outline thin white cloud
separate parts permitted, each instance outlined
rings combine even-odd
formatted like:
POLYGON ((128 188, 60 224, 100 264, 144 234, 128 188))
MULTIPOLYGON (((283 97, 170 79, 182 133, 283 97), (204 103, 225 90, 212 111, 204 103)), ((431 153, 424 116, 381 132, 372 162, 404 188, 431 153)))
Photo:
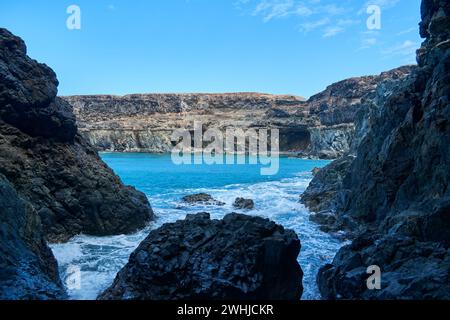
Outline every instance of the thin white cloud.
POLYGON ((414 27, 404 30, 401 31, 396 34, 398 36, 399 36, 411 33, 412 32, 417 32, 418 28, 417 27, 414 27))
POLYGON ((251 13, 254 16, 260 16, 265 23, 279 19, 290 17, 294 17, 300 20, 298 29, 303 33, 307 33, 320 28, 323 38, 328 38, 345 31, 350 26, 360 22, 343 15, 355 10, 352 8, 342 6, 340 2, 332 3, 321 0, 236 0, 235 6, 239 8, 245 6, 249 7, 253 6, 251 13))
MULTIPOLYGON (((357 34, 361 34, 360 45, 360 49, 369 48, 381 44, 380 32, 376 31, 375 33, 366 29, 366 13, 368 5, 378 5, 382 10, 392 8, 398 4, 400 0, 366 0, 362 1, 350 0, 346 1, 330 0, 234 0, 238 7, 246 7, 245 11, 249 12, 254 16, 259 17, 266 23, 273 22, 279 19, 292 18, 297 24, 299 31, 305 34, 315 32, 324 39, 331 38, 339 34, 356 29, 355 26, 360 26, 360 31, 356 30, 357 34)), ((399 32, 399 36, 413 31, 409 29, 399 32)))
POLYGON ((353 19, 340 19, 336 21, 337 25, 342 27, 345 26, 349 26, 359 24, 361 23, 361 20, 353 19))
POLYGON ((319 28, 327 25, 330 23, 330 19, 328 18, 323 18, 318 20, 305 22, 300 24, 299 29, 300 32, 306 33, 310 32, 319 28))
POLYGON ((381 52, 386 58, 395 57, 402 57, 405 63, 412 63, 415 61, 416 57, 416 50, 419 48, 420 44, 416 42, 410 40, 406 40, 401 43, 389 48, 382 50, 381 52))
POLYGON ((358 11, 358 14, 364 14, 367 12, 367 8, 372 5, 374 5, 378 6, 382 9, 389 9, 396 6, 399 1, 400 0, 370 0, 366 1, 362 8, 358 11))
POLYGON ((258 15, 262 16, 264 23, 274 19, 283 18, 289 16, 310 16, 314 12, 308 7, 302 3, 298 3, 293 0, 263 0, 258 3, 253 11, 253 15, 257 16, 258 15))
POLYGON ((378 41, 377 38, 363 38, 361 41, 361 45, 360 49, 367 49, 372 47, 377 44, 378 41))
POLYGON ((370 5, 377 5, 381 7, 382 8, 390 8, 395 6, 399 1, 400 0, 368 0, 366 3, 366 7, 370 5))
POLYGON ((331 5, 320 6, 318 9, 318 11, 322 12, 323 14, 335 16, 335 15, 339 15, 343 14, 348 11, 348 9, 343 7, 340 7, 334 4, 329 4, 331 5))
POLYGON ((321 35, 325 38, 328 38, 336 36, 338 34, 343 32, 344 30, 344 28, 337 26, 330 26, 332 27, 327 27, 324 31, 323 35, 321 35))

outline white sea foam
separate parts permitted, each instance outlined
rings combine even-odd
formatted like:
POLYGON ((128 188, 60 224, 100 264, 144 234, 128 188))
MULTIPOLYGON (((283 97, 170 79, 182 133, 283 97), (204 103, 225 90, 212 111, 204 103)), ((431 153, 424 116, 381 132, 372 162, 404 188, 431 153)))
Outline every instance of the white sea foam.
POLYGON ((280 181, 264 182, 253 184, 239 184, 229 185, 221 188, 205 189, 180 189, 167 194, 163 194, 150 198, 153 208, 159 218, 145 229, 131 235, 124 235, 105 237, 97 237, 81 235, 71 239, 68 243, 51 246, 59 264, 63 280, 66 275, 67 267, 75 265, 81 269, 81 289, 68 289, 71 299, 93 299, 111 284, 116 274, 126 263, 130 254, 153 228, 158 227, 164 223, 171 222, 184 218, 187 213, 194 213, 202 211, 210 212, 212 218, 221 218, 226 214, 232 212, 238 212, 270 218, 285 227, 295 230, 301 239, 302 249, 298 259, 304 272, 303 284, 304 288, 302 299, 320 299, 315 279, 319 267, 326 263, 330 262, 342 243, 319 230, 317 226, 308 220, 309 212, 299 201, 299 196, 306 188, 311 178, 310 173, 298 173, 294 178, 284 179, 280 181), (180 200, 183 195, 205 192, 210 194, 219 201, 225 202, 225 206, 187 206, 182 204, 180 200), (232 205, 236 197, 252 198, 255 203, 255 209, 248 211, 236 210, 232 205))

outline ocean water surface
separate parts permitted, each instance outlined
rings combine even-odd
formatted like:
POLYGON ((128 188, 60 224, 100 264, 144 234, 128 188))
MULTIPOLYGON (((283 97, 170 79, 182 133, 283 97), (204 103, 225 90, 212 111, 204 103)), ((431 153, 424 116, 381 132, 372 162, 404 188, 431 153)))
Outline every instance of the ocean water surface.
POLYGON ((58 261, 63 280, 76 269, 81 270, 80 285, 68 287, 68 292, 71 299, 93 299, 111 284, 116 274, 126 263, 130 254, 148 234, 150 230, 158 227, 165 223, 183 219, 186 214, 205 211, 210 212, 212 218, 221 218, 227 213, 238 212, 270 218, 285 227, 295 230, 301 240, 302 248, 298 259, 304 273, 303 283, 304 287, 303 299, 320 299, 315 279, 318 269, 333 258, 342 243, 338 240, 320 231, 316 225, 308 220, 309 212, 299 201, 299 196, 306 188, 312 178, 311 171, 314 167, 324 167, 328 161, 310 160, 286 157, 280 158, 280 170, 276 176, 261 176, 259 165, 176 165, 172 163, 170 155, 103 153, 102 158, 121 178, 124 183, 134 186, 148 196, 157 218, 148 227, 134 234, 103 237, 80 235, 73 238, 68 243, 51 246, 58 261), (180 201, 183 196, 200 192, 209 193, 216 199, 227 204, 224 206, 185 205, 180 201), (236 197, 252 198, 255 203, 255 209, 250 211, 235 210, 232 205, 236 197))

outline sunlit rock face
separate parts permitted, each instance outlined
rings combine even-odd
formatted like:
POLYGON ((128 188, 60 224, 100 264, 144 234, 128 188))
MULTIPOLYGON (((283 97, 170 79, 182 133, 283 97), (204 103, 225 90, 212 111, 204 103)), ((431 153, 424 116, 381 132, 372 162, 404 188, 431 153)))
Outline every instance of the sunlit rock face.
POLYGON ((74 109, 80 131, 99 151, 146 152, 169 152, 173 147, 170 137, 173 130, 181 128, 193 130, 194 120, 202 123, 204 129, 217 128, 224 130, 229 127, 244 129, 279 129, 280 137, 280 151, 296 153, 302 156, 334 159, 348 152, 353 142, 356 121, 360 112, 364 113, 380 83, 392 78, 399 78, 408 73, 411 67, 403 67, 379 75, 348 79, 332 85, 325 90, 306 101, 301 97, 285 95, 274 95, 255 93, 195 94, 138 94, 123 96, 100 95, 63 97, 74 109))

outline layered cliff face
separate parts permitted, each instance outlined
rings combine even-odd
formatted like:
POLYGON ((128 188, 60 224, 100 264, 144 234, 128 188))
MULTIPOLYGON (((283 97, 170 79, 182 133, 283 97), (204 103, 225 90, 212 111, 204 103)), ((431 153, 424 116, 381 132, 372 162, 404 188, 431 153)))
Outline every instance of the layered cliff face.
POLYGON ((144 226, 153 216, 146 196, 130 187, 124 186, 120 180, 101 160, 92 146, 79 135, 71 106, 63 100, 56 97, 58 81, 53 71, 45 65, 38 63, 27 56, 24 42, 4 29, 0 29, 0 173, 4 175, 23 199, 31 204, 41 218, 45 237, 51 241, 63 241, 79 233, 98 235, 105 235, 131 232, 144 226))
POLYGON ((172 149, 171 134, 175 129, 184 128, 192 131, 194 120, 202 122, 205 130, 214 127, 224 131, 227 127, 246 128, 280 129, 280 150, 284 152, 296 152, 302 155, 323 158, 337 158, 349 150, 353 142, 355 122, 358 113, 366 104, 364 100, 369 99, 377 89, 379 83, 390 78, 397 78, 408 72, 410 68, 400 68, 380 75, 348 79, 332 85, 322 92, 305 101, 301 97, 252 93, 209 94, 149 94, 120 96, 71 96, 62 98, 73 106, 80 130, 87 139, 101 151, 151 152, 168 152, 172 149))
MULTIPOLYGON (((363 232, 357 234, 353 243, 341 249, 331 264, 322 268, 317 279, 323 295, 328 298, 411 299, 449 299, 450 289, 449 273, 450 269, 449 247, 450 243, 450 102, 450 2, 437 0, 424 0, 421 7, 422 15, 420 34, 426 39, 418 53, 419 67, 387 94, 380 92, 374 100, 365 121, 366 131, 356 149, 356 158, 339 174, 343 177, 339 189, 335 190, 334 205, 330 208, 336 211, 335 220, 350 229, 365 228, 363 232), (366 267, 377 264, 382 269, 382 290, 366 290, 366 267)), ((318 180, 332 171, 328 167, 318 180)))

